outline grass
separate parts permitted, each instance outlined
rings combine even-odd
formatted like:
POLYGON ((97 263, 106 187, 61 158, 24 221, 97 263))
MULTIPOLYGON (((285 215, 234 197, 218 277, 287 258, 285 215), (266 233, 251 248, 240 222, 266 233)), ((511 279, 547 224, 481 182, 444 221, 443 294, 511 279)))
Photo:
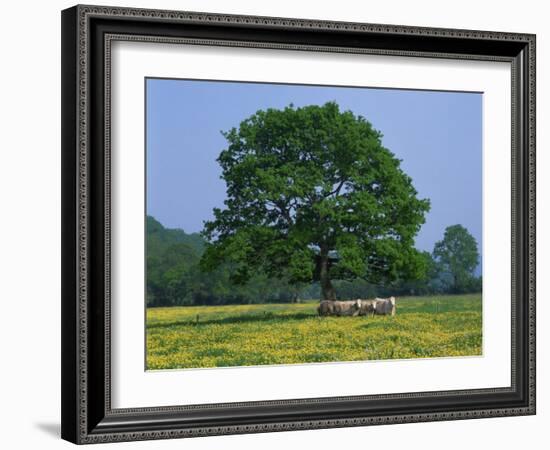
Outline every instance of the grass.
POLYGON ((316 309, 318 303, 246 305, 147 308, 147 369, 164 369, 219 367, 345 361, 396 359, 480 355, 482 342, 481 293, 471 295, 397 298, 397 316, 351 317, 318 317, 316 309))

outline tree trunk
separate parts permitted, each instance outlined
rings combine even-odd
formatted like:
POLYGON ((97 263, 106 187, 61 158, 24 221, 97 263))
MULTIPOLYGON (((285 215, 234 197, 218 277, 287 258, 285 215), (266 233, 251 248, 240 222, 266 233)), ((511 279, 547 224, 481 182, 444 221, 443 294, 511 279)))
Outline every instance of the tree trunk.
POLYGON ((452 288, 452 293, 457 293, 459 292, 458 288, 458 284, 457 275, 454 273, 452 273, 453 283, 451 290, 452 288))
POLYGON ((322 297, 323 300, 336 300, 336 293, 333 287, 330 279, 329 268, 329 261, 328 250, 321 249, 319 264, 320 262, 320 282, 322 297))

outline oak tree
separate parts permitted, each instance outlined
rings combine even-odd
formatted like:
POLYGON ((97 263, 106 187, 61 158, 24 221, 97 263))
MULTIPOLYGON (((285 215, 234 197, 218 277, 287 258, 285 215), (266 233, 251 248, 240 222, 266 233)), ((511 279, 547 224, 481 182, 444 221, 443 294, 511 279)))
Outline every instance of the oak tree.
POLYGON ((429 200, 419 198, 410 178, 403 170, 394 154, 382 145, 382 135, 363 117, 348 111, 341 111, 335 102, 322 105, 261 110, 240 123, 239 127, 223 133, 228 143, 218 158, 227 187, 226 207, 214 209, 214 219, 205 223, 203 235, 209 242, 201 262, 202 268, 211 270, 223 263, 230 263, 233 270, 233 281, 244 284, 256 271, 286 279, 293 283, 319 281, 323 299, 336 299, 336 293, 331 280, 360 278, 376 283, 418 278, 424 269, 423 259, 414 246, 414 239, 429 208, 429 200))

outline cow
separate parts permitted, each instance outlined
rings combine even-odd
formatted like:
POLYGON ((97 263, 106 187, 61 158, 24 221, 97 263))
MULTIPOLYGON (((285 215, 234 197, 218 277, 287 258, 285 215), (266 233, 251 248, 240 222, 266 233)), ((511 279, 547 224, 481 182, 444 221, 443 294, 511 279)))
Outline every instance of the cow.
POLYGON ((361 316, 365 316, 376 313, 375 312, 376 302, 376 300, 360 300, 360 308, 359 315, 361 316))
POLYGON ((390 315, 394 316, 396 313, 396 304, 395 297, 391 297, 386 299, 380 298, 375 298, 374 314, 379 315, 390 315))
POLYGON ((318 314, 321 316, 326 316, 335 315, 335 310, 334 306, 335 302, 333 301, 323 300, 325 301, 321 301, 317 308, 318 314))
POLYGON ((361 300, 343 301, 322 300, 317 309, 319 316, 355 316, 359 315, 361 308, 361 300))

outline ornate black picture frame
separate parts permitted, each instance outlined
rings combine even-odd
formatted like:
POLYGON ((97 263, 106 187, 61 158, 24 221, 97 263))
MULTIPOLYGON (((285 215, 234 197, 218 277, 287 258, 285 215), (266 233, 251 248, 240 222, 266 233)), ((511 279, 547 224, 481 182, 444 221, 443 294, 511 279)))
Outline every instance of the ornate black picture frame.
POLYGON ((535 35, 525 34, 260 17, 91 6, 76 6, 62 12, 62 437, 76 444, 246 433, 535 414, 535 35), (218 45, 339 52, 510 62, 512 69, 512 212, 512 356, 511 386, 485 389, 298 399, 127 409, 111 408, 110 297, 110 116, 110 44, 116 40, 138 40, 162 43, 193 42, 199 45, 218 45))

